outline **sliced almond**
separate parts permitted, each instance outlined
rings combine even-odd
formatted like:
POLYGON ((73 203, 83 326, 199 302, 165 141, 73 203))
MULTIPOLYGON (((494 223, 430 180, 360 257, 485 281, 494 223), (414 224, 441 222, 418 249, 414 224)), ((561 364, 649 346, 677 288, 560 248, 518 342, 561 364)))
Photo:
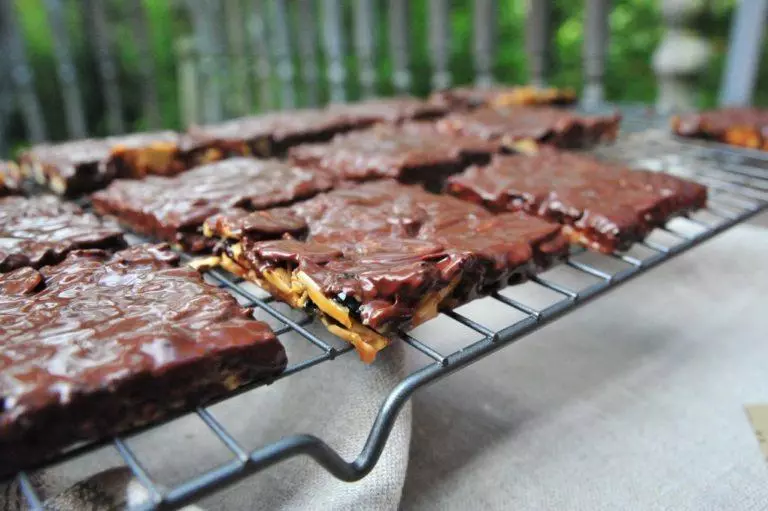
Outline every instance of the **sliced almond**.
POLYGON ((352 322, 350 318, 350 312, 348 308, 339 304, 334 301, 327 298, 317 284, 307 275, 302 271, 296 271, 293 275, 305 288, 310 300, 322 311, 340 323, 348 328, 352 327, 352 322))
POLYGON ((194 259, 188 263, 189 266, 199 271, 204 271, 219 266, 221 262, 221 258, 217 256, 212 256, 208 257, 194 259))

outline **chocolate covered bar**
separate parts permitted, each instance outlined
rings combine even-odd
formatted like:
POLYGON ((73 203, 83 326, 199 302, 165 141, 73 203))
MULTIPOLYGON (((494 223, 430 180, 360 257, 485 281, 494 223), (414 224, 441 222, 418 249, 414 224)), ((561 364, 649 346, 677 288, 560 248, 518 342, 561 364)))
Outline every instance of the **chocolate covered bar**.
POLYGON ((200 235, 200 228, 206 218, 222 210, 235 207, 251 211, 289 204, 296 200, 309 197, 332 186, 330 179, 322 173, 296 167, 274 160, 260 160, 248 158, 235 158, 201 166, 171 178, 149 177, 143 180, 120 180, 113 183, 106 189, 93 194, 91 198, 95 211, 105 215, 112 215, 134 232, 169 242, 191 252, 200 252, 212 248, 213 241, 200 235))
POLYGON ((88 139, 72 141, 56 144, 46 144, 35 146, 22 153, 20 160, 22 172, 61 195, 74 196, 103 188, 116 178, 140 178, 147 174, 173 175, 186 169, 186 164, 178 148, 179 136, 175 132, 165 131, 152 133, 143 133, 99 139, 88 139))
POLYGON ((10 195, 16 195, 21 193, 21 177, 20 170, 14 162, 4 161, 0 161, 0 197, 4 197, 10 195))
POLYGON ((729 108, 717 110, 674 116, 671 122, 673 131, 680 136, 705 139, 748 148, 768 150, 768 110, 753 108, 729 108))
POLYGON ((492 154, 500 149, 500 144, 471 136, 451 136, 438 132, 431 123, 407 123, 402 125, 380 124, 370 129, 336 136, 330 143, 301 145, 290 150, 289 159, 293 164, 321 170, 339 180, 365 180, 381 178, 393 178, 406 182, 434 183, 451 174, 458 172, 470 164, 487 162, 492 154))
POLYGON ((570 105, 576 102, 576 94, 572 89, 541 88, 530 86, 501 86, 488 88, 472 87, 460 87, 438 91, 432 94, 429 101, 433 104, 445 107, 452 110, 471 109, 481 107, 537 106, 546 105, 570 105))
POLYGON ((182 149, 191 163, 200 164, 235 156, 255 156, 264 158, 283 155, 289 148, 299 144, 327 141, 337 134, 367 127, 377 121, 374 116, 362 116, 328 110, 306 110, 276 112, 230 120, 219 124, 190 127, 183 140, 182 149))
POLYGON ((588 147, 600 142, 614 141, 618 132, 620 120, 620 114, 586 116, 554 108, 509 107, 511 108, 482 108, 469 112, 452 114, 436 122, 439 129, 450 134, 461 134, 497 141, 510 148, 515 149, 525 142, 541 143, 566 148, 579 148, 588 147))
POLYGON ((0 273, 27 266, 36 268, 61 261, 70 251, 88 248, 119 249, 125 246, 122 234, 117 228, 105 224, 94 215, 83 211, 80 207, 72 203, 64 202, 56 197, 50 195, 31 197, 12 196, 0 199, 0 273))
POLYGON ((571 241, 607 253, 628 248, 633 243, 641 240, 653 229, 664 224, 670 217, 704 207, 707 200, 707 191, 704 186, 665 173, 630 169, 600 161, 588 156, 550 149, 544 149, 533 155, 496 156, 488 166, 472 166, 461 174, 448 178, 447 190, 463 199, 484 205, 494 211, 523 211, 563 225, 563 232, 571 241))
POLYGON ((197 270, 176 267, 179 258, 164 246, 142 245, 111 254, 100 250, 75 251, 59 264, 38 269, 24 268, 0 276, 0 315, 4 319, 0 331, 0 476, 41 461, 73 443, 100 439, 162 419, 172 413, 193 407, 245 384, 271 378, 283 371, 287 359, 283 348, 267 325, 252 318, 250 311, 241 307, 227 292, 205 283, 197 270))
POLYGON ((388 98, 377 98, 354 103, 329 105, 328 111, 366 122, 395 123, 401 123, 406 121, 433 120, 443 116, 448 112, 448 108, 416 98, 407 96, 388 98))
POLYGON ((564 255, 568 247, 557 226, 520 213, 493 215, 483 208, 448 196, 433 195, 414 185, 403 185, 391 180, 383 180, 335 190, 284 209, 249 214, 236 211, 223 212, 207 220, 204 228, 205 234, 222 240, 219 264, 228 270, 258 284, 282 301, 317 314, 331 332, 353 344, 364 361, 369 362, 390 342, 389 337, 399 329, 415 326, 437 315, 440 310, 454 307, 511 283, 523 280, 531 273, 547 267, 564 255))

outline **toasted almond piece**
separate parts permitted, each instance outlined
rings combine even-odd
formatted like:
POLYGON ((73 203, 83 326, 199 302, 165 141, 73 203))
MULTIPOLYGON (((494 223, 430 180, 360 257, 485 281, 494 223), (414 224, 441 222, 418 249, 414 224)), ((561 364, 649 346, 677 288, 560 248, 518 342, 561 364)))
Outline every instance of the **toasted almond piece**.
POLYGON ((269 269, 264 269, 261 273, 262 277, 279 291, 282 296, 289 296, 295 294, 291 284, 291 276, 287 270, 283 268, 273 268, 269 269))
POLYGON ((445 287, 431 294, 424 296, 418 305, 411 321, 411 326, 416 326, 425 322, 437 316, 439 312, 439 308, 442 303, 454 290, 460 282, 460 278, 456 277, 445 287))
POLYGON ((346 327, 351 329, 352 323, 350 317, 350 313, 348 308, 339 304, 334 301, 327 298, 316 283, 307 275, 302 271, 295 271, 293 277, 300 282, 306 290, 310 300, 316 304, 319 309, 346 327))
POLYGON ((221 258, 217 256, 209 256, 211 257, 206 257, 194 259, 188 263, 189 266, 199 271, 204 271, 219 266, 221 263, 221 258))
POLYGON ((532 155, 537 153, 539 148, 538 144, 534 139, 525 139, 512 141, 508 144, 509 148, 517 152, 528 155, 532 155))

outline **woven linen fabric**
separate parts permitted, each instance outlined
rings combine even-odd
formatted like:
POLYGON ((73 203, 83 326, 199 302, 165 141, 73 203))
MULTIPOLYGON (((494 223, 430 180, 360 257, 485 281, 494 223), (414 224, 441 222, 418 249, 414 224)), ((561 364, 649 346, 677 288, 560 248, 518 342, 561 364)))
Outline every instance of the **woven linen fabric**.
MULTIPOLYGON (((415 396, 410 468, 401 506, 404 511, 485 509, 606 511, 610 510, 743 511, 768 509, 768 470, 743 409, 748 403, 768 403, 768 228, 743 224, 659 267, 575 312, 415 396)), ((759 223, 768 227, 768 215, 761 215, 759 223)))

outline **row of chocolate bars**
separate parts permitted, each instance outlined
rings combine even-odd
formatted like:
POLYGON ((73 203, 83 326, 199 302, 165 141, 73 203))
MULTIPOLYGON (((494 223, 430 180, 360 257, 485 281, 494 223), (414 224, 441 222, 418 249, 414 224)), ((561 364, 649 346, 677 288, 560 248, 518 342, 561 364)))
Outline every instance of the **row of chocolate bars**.
POLYGON ((572 94, 524 87, 488 90, 456 89, 435 94, 429 101, 401 98, 245 118, 177 133, 145 134, 34 147, 21 155, 19 165, 5 164, 5 195, 18 192, 12 181, 32 177, 63 196, 92 192, 91 203, 104 220, 52 195, 0 198, 0 475, 36 462, 74 441, 99 438, 157 420, 171 411, 195 405, 243 384, 275 377, 286 367, 285 351, 268 326, 255 320, 224 291, 205 283, 196 269, 180 266, 168 245, 128 247, 114 220, 135 232, 199 255, 195 268, 218 266, 259 285, 281 300, 317 315, 330 331, 353 344, 364 361, 370 362, 399 329, 415 326, 450 308, 526 278, 566 257, 570 241, 603 251, 623 250, 671 217, 706 205, 706 188, 666 174, 628 170, 554 147, 582 147, 616 138, 619 116, 578 116, 550 105, 573 102, 572 94), (420 185, 446 192, 434 195, 420 185))

